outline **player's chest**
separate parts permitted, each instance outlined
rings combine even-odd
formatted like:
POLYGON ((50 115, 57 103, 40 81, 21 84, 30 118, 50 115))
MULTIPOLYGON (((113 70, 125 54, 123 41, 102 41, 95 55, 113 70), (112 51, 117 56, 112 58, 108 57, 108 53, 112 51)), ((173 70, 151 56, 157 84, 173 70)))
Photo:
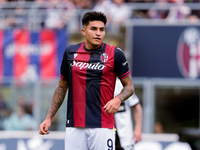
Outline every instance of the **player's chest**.
POLYGON ((68 64, 71 69, 76 72, 80 72, 80 73, 85 71, 90 72, 108 72, 114 69, 114 57, 104 52, 89 53, 75 52, 76 53, 71 53, 68 58, 68 64))

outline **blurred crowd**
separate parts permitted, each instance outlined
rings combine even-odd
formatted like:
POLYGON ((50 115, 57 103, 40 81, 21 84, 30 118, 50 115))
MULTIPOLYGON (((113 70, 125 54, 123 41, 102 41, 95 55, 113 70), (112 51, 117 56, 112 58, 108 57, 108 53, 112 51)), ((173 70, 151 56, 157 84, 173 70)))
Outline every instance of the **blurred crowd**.
POLYGON ((16 104, 15 108, 11 108, 8 104, 9 104, 7 100, 4 98, 2 94, 0 96, 0 130, 36 130, 38 125, 37 124, 37 123, 33 116, 33 102, 27 100, 27 98, 23 97, 19 97, 17 101, 17 106, 16 104))
POLYGON ((200 17, 200 9, 193 9, 186 4, 191 3, 199 3, 200 0, 33 0, 17 0, 0 0, 0 28, 34 28, 30 26, 34 26, 36 28, 48 28, 59 29, 67 26, 68 22, 71 21, 74 26, 78 26, 77 24, 78 22, 80 27, 80 22, 74 21, 73 19, 76 14, 76 19, 82 17, 77 15, 77 9, 80 16, 82 11, 90 10, 101 11, 107 15, 108 19, 108 27, 112 24, 118 25, 122 25, 129 19, 165 19, 170 22, 173 22, 177 20, 182 20, 187 19, 193 22, 197 22, 200 17), (151 7, 142 9, 137 9, 134 4, 148 3, 152 4, 151 7), (169 4, 174 4, 172 5, 169 8, 169 4))
MULTIPOLYGON (((16 102, 13 107, 11 104, 4 96, 4 95, 0 93, 0 130, 10 130, 27 131, 31 131, 38 130, 39 123, 38 122, 35 118, 34 115, 34 100, 32 100, 26 96, 20 95, 22 96, 17 97, 16 102)), ((48 129, 51 131, 57 131, 59 127, 59 116, 57 113, 52 121, 52 124, 50 128, 48 129)), ((14 102, 13 100, 12 104, 14 102)))

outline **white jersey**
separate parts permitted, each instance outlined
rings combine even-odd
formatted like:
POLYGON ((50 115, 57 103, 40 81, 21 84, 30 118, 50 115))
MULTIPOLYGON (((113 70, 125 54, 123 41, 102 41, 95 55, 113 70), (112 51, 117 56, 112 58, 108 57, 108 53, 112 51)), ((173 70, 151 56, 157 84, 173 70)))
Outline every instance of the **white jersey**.
MULTIPOLYGON (((124 102, 122 102, 120 107, 117 113, 116 112, 114 116, 115 118, 115 122, 117 131, 120 141, 121 147, 123 147, 123 148, 129 145, 134 145, 135 143, 133 135, 133 126, 131 112, 131 107, 139 103, 139 100, 135 93, 131 97, 124 102)), ((121 91, 123 87, 120 80, 118 78, 116 81, 115 92, 115 96, 119 94, 121 91)))

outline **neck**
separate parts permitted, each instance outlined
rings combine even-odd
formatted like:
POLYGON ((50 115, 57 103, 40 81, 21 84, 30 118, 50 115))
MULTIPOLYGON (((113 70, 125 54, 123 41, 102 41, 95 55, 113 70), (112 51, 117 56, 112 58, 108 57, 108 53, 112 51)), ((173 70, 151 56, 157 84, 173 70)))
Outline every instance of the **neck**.
POLYGON ((89 44, 85 42, 85 45, 86 49, 90 50, 99 48, 100 47, 102 43, 99 45, 95 45, 89 44))

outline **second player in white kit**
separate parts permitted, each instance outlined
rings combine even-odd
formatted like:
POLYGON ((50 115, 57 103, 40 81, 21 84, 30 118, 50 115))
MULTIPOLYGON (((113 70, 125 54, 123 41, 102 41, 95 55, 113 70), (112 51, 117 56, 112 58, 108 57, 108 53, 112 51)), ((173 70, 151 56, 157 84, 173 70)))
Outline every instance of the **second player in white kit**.
MULTIPOLYGON (((133 150, 134 148, 134 144, 139 141, 141 140, 142 126, 142 108, 139 102, 139 100, 135 93, 130 98, 125 101, 121 103, 121 105, 117 113, 115 113, 115 121, 116 127, 120 142, 121 147, 125 150, 133 150), (134 111, 134 116, 135 126, 133 130, 133 127, 132 114, 131 116, 132 109, 131 111, 132 108, 134 111)), ((120 80, 117 79, 115 89, 115 95, 116 95, 121 92, 121 91, 123 87, 120 81, 120 80)))

